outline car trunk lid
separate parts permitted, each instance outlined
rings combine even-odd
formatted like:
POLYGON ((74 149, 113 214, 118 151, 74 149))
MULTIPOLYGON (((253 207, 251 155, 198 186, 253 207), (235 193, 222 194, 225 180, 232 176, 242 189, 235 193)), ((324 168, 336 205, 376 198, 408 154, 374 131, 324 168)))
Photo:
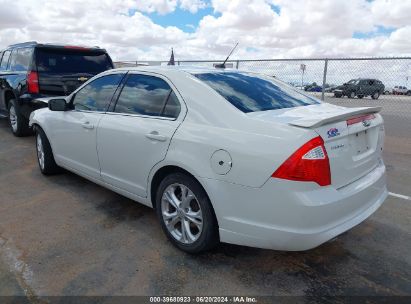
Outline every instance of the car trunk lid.
POLYGON ((330 163, 331 175, 331 182, 334 187, 339 188, 351 183, 367 174, 375 168, 380 163, 383 142, 384 130, 382 117, 378 113, 381 109, 380 107, 364 108, 346 108, 324 103, 319 104, 299 107, 294 108, 263 112, 256 112, 248 114, 253 118, 280 122, 295 126, 314 130, 324 141, 324 145, 327 151, 330 163))

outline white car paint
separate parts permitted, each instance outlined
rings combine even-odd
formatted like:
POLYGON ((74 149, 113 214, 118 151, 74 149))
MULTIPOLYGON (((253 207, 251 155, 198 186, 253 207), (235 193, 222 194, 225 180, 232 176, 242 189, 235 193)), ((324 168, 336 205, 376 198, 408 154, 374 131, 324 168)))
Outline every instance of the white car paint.
POLYGON ((80 111, 53 112, 48 109, 41 109, 33 112, 29 123, 40 126, 49 138, 57 164, 110 189, 151 207, 151 182, 156 172, 165 166, 177 166, 189 172, 199 181, 209 196, 218 220, 220 240, 224 242, 257 247, 286 250, 304 250, 315 247, 360 223, 378 209, 387 196, 384 164, 381 157, 384 133, 383 121, 378 108, 349 109, 322 103, 315 105, 245 114, 240 111, 207 85, 195 77, 187 70, 170 67, 137 67, 112 70, 101 74, 88 81, 85 85, 97 77, 111 73, 129 72, 156 76, 166 80, 176 93, 182 108, 177 120, 113 113, 92 113, 80 111), (314 182, 300 182, 270 177, 298 148, 319 135, 323 138, 330 161, 332 184, 327 186, 320 186, 314 182), (371 113, 375 116, 370 127, 359 124, 347 126, 346 118, 371 113), (215 170, 214 156, 217 152, 231 162, 230 167, 221 171, 215 170), (339 131, 337 136, 328 137, 327 131, 336 127, 339 131), (87 121, 94 126, 90 129, 82 125, 87 121), (160 138, 149 138, 154 131, 160 138))

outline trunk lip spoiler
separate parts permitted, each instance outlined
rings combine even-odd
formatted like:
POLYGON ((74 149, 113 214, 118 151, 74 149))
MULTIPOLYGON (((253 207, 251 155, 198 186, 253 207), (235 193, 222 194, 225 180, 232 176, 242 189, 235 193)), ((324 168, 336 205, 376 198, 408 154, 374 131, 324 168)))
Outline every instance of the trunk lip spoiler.
POLYGON ((360 108, 346 108, 346 111, 338 113, 333 114, 329 114, 323 117, 319 115, 318 117, 314 116, 307 118, 301 118, 288 123, 290 125, 306 128, 314 128, 319 127, 326 124, 340 120, 346 120, 346 119, 365 114, 372 114, 379 113, 382 109, 382 107, 364 107, 360 108))

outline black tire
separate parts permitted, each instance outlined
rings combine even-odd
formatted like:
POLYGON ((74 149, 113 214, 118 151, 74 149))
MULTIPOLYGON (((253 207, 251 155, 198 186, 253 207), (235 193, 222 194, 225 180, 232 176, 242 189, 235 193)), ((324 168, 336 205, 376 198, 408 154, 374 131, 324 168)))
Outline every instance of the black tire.
MULTIPOLYGON (((155 199, 157 215, 160 221, 162 229, 172 244, 183 251, 192 254, 203 252, 211 249, 216 246, 219 242, 218 224, 210 201, 205 191, 199 183, 192 177, 186 174, 177 172, 179 173, 173 173, 165 177, 160 184, 156 192, 156 199, 155 199), (163 215, 162 198, 165 191, 169 186, 174 184, 181 184, 189 189, 195 195, 196 201, 201 208, 202 218, 202 229, 199 233, 198 239, 193 242, 188 244, 176 239, 167 228, 163 215)), ((181 228, 181 222, 176 222, 173 227, 179 224, 181 228)))
POLYGON ((409 96, 411 96, 411 91, 407 91, 406 95, 409 96))
POLYGON ((361 99, 365 96, 363 95, 358 95, 357 97, 360 99, 361 99))
POLYGON ((29 126, 29 122, 27 118, 26 118, 22 115, 20 107, 17 102, 13 99, 11 99, 8 104, 9 120, 10 129, 15 136, 20 137, 26 136, 32 134, 32 131, 29 126))
POLYGON ((42 174, 47 175, 52 175, 60 172, 61 168, 56 164, 50 143, 45 133, 40 127, 35 127, 36 139, 36 151, 38 164, 42 174), (41 146, 43 154, 43 165, 41 162, 41 152, 39 146, 41 146))
POLYGON ((353 91, 349 93, 348 97, 352 99, 355 98, 356 95, 354 91, 353 91))
POLYGON ((371 99, 377 100, 379 98, 380 94, 379 92, 374 92, 371 97, 373 98, 371 99))

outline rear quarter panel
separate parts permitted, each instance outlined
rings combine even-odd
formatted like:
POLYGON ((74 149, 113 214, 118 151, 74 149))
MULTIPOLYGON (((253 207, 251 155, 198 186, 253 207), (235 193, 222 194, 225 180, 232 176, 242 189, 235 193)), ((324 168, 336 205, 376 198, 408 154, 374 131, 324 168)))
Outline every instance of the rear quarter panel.
POLYGON ((173 137, 165 161, 181 166, 198 177, 215 179, 251 187, 261 187, 278 167, 296 150, 303 144, 313 137, 313 132, 300 128, 275 124, 264 126, 265 130, 270 129, 271 135, 263 134, 256 131, 261 126, 260 122, 255 122, 255 126, 250 126, 249 131, 198 124, 185 120, 173 137), (211 159, 213 154, 218 150, 226 150, 231 157, 232 165, 228 173, 220 174, 211 167, 216 161, 211 159))

